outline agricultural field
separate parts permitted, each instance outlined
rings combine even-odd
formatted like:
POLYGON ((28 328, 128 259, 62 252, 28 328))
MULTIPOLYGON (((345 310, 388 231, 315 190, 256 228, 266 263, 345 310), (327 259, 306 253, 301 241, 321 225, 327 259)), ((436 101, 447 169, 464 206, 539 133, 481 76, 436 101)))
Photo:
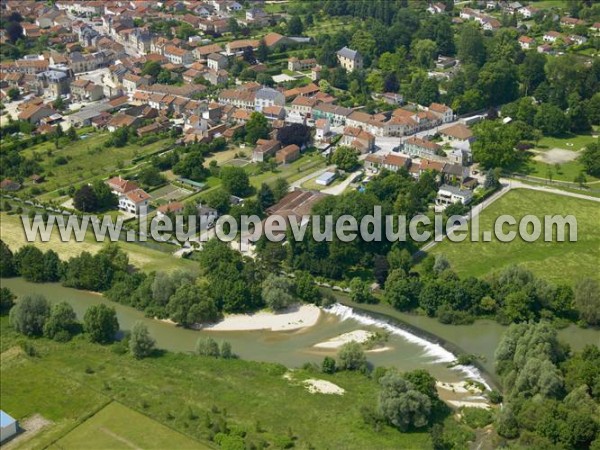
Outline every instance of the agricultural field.
POLYGON ((153 448, 147 440, 151 435, 159 448, 186 448, 186 442, 198 441, 194 448, 202 448, 213 434, 214 424, 225 423, 228 428, 247 433, 247 440, 255 443, 268 442, 275 448, 288 448, 297 440, 296 448, 335 448, 360 449, 431 448, 430 438, 426 432, 399 433, 396 429, 383 425, 376 433, 370 425, 365 424, 360 412, 360 405, 375 405, 379 386, 370 378, 356 372, 341 372, 334 375, 319 374, 319 378, 330 380, 347 391, 344 395, 310 394, 301 381, 313 377, 314 373, 298 369, 285 378, 286 369, 282 365, 238 360, 225 360, 179 353, 164 353, 158 357, 136 360, 127 354, 121 355, 105 346, 90 343, 81 335, 65 345, 42 338, 32 340, 19 336, 9 328, 7 317, 0 319, 2 327, 2 354, 19 353, 13 364, 2 364, 2 408, 13 413, 19 421, 32 414, 39 414, 53 422, 37 435, 28 448, 45 448, 86 449, 84 443, 93 440, 104 444, 94 448, 126 448, 125 442, 135 444, 136 448, 153 448), (161 447, 154 426, 168 426, 169 443, 161 447), (18 341, 27 341, 34 347, 37 357, 27 356, 18 345, 18 341), (331 429, 344 429, 345 433, 331 433, 331 429))
POLYGON ((183 450, 188 449, 207 449, 211 448, 147 417, 117 402, 112 402, 48 448, 53 449, 88 449, 93 448, 128 449, 135 448, 154 449, 175 448, 183 450))
MULTIPOLYGON (((127 252, 131 264, 140 269, 149 272, 157 270, 166 271, 171 271, 179 269, 197 271, 197 265, 187 260, 173 257, 169 253, 151 248, 140 244, 125 242, 119 242, 119 246, 127 252)), ((80 242, 62 242, 56 227, 51 239, 47 242, 36 241, 35 245, 43 251, 51 249, 57 252, 61 259, 65 260, 78 255, 84 251, 94 254, 102 248, 104 243, 95 241, 90 232, 86 234, 84 241, 80 242)), ((2 224, 0 231, 0 238, 14 251, 28 243, 25 238, 20 217, 16 215, 9 215, 2 212, 0 216, 2 224)), ((175 251, 176 247, 167 247, 171 251, 175 251)))
POLYGON ((598 265, 600 258, 600 238, 597 232, 597 227, 600 222, 600 209, 597 203, 591 201, 524 189, 516 189, 507 193, 484 211, 480 217, 480 233, 486 230, 493 230, 494 219, 503 214, 510 214, 517 220, 530 213, 540 218, 547 214, 574 215, 577 220, 577 242, 566 242, 562 243, 537 241, 532 243, 525 242, 519 238, 509 243, 503 243, 493 238, 491 242, 470 242, 468 238, 458 244, 445 240, 432 248, 432 254, 443 254, 450 262, 453 269, 461 276, 482 276, 513 264, 518 264, 530 270, 539 276, 553 282, 561 282, 571 284, 584 277, 592 277, 600 280, 598 265))
POLYGON ((129 165, 134 158, 150 154, 167 147, 172 143, 172 139, 163 139, 148 145, 130 144, 120 148, 111 147, 106 149, 103 144, 110 138, 110 133, 106 132, 91 133, 86 137, 75 142, 70 142, 56 149, 52 140, 34 146, 23 151, 23 155, 38 160, 46 177, 46 181, 38 186, 46 193, 41 197, 47 199, 57 197, 56 189, 64 188, 97 178, 102 178, 121 167, 129 165))

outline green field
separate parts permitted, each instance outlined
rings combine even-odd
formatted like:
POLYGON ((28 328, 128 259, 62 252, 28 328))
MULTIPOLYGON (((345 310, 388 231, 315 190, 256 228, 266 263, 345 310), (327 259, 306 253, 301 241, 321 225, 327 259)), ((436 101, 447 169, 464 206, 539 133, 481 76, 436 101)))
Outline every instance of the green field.
MULTIPOLYGON (((575 160, 564 163, 558 165, 545 163, 545 162, 531 159, 527 165, 527 175, 540 178, 547 180, 549 179, 574 183, 575 178, 582 172, 586 172, 584 166, 577 160, 575 160)), ((598 179, 588 174, 585 174, 587 182, 597 181, 598 179)))
MULTIPOLYGON (((131 264, 138 268, 147 272, 156 271, 172 271, 178 269, 182 269, 196 271, 198 268, 196 264, 189 260, 172 257, 170 253, 134 243, 120 241, 119 246, 127 252, 131 264)), ((86 234, 84 241, 80 242, 62 242, 56 227, 49 242, 36 241, 35 245, 43 251, 51 249, 57 252, 61 259, 65 260, 78 255, 84 251, 94 254, 103 247, 104 243, 95 241, 91 233, 86 234)), ((0 229, 0 238, 7 243, 13 252, 22 246, 28 243, 25 238, 20 217, 16 215, 9 215, 5 213, 1 213, 0 217, 2 225, 0 229)), ((168 251, 175 251, 177 247, 169 246, 168 251)))
POLYGON ((119 403, 112 402, 75 429, 49 447, 51 449, 95 449, 99 448, 116 450, 121 449, 125 450, 133 448, 156 449, 172 448, 181 449, 208 449, 209 447, 147 417, 140 413, 126 407, 119 403))
POLYGON ((537 142, 537 148, 542 150, 547 149, 558 148, 567 150, 578 151, 587 145, 598 140, 591 134, 580 134, 578 135, 573 135, 562 137, 555 137, 545 136, 537 142))
POLYGON ((280 166, 274 171, 270 171, 262 173, 258 173, 258 169, 256 165, 244 166, 250 177, 250 182, 253 186, 258 188, 263 183, 272 183, 278 178, 285 178, 289 184, 317 170, 326 166, 326 161, 320 154, 316 153, 306 154, 297 160, 285 166, 280 166))
POLYGON ((294 448, 342 449, 431 449, 430 436, 425 432, 401 433, 385 425, 376 431, 364 422, 359 408, 376 404, 378 386, 372 379, 359 373, 345 372, 328 375, 301 370, 294 371, 289 380, 283 377, 287 370, 281 365, 240 360, 225 360, 185 354, 166 353, 156 357, 136 361, 129 354, 119 355, 108 346, 92 345, 81 335, 65 345, 42 338, 31 340, 17 335, 8 326, 7 317, 0 320, 2 326, 1 407, 20 421, 34 414, 39 414, 53 423, 44 428, 28 443, 27 448, 42 449, 56 442, 55 448, 85 448, 85 442, 101 442, 93 448, 120 448, 124 439, 143 449, 153 445, 146 440, 152 438, 152 443, 170 442, 160 448, 186 448, 184 443, 194 439, 205 444, 224 426, 237 433, 246 434, 246 441, 261 449, 264 442, 274 449, 287 448, 294 443, 294 448), (346 390, 344 395, 310 394, 301 382, 309 378, 327 379, 346 390), (37 356, 27 356, 18 346, 18 341, 28 341, 34 346, 37 356), (114 400, 127 407, 115 410, 114 402, 108 409, 101 409, 114 400), (169 427, 159 428, 146 426, 150 419, 169 427), (123 438, 118 442, 114 439, 116 435, 123 438))
MULTIPOLYGON (((460 276, 481 276, 513 264, 519 264, 531 270, 537 275, 550 281, 572 284, 581 277, 592 277, 600 280, 598 265, 600 261, 600 236, 597 230, 600 219, 600 209, 598 203, 590 201, 525 189, 517 189, 509 192, 491 205, 480 215, 480 233, 486 230, 493 230, 493 224, 498 215, 507 214, 514 216, 517 221, 525 215, 531 214, 543 219, 543 215, 561 215, 574 214, 577 220, 578 241, 561 243, 537 241, 532 243, 525 242, 519 238, 509 243, 503 243, 493 238, 492 242, 469 242, 468 238, 459 244, 445 240, 432 248, 432 254, 445 254, 453 268, 460 276)), ((517 230, 516 225, 509 230, 517 230)))
MULTIPOLYGON (((34 157, 40 163, 47 180, 38 187, 47 193, 51 193, 57 189, 69 186, 99 177, 105 177, 122 166, 128 166, 135 157, 153 153, 170 145, 174 141, 170 139, 164 139, 145 146, 141 146, 137 144, 130 144, 120 148, 111 147, 106 149, 103 145, 109 138, 111 134, 107 132, 89 133, 85 139, 64 144, 61 148, 56 149, 53 141, 44 142, 22 151, 23 156, 34 157), (68 162, 62 165, 56 163, 56 158, 63 156, 68 162)), ((54 197, 55 195, 48 194, 43 197, 54 197)))

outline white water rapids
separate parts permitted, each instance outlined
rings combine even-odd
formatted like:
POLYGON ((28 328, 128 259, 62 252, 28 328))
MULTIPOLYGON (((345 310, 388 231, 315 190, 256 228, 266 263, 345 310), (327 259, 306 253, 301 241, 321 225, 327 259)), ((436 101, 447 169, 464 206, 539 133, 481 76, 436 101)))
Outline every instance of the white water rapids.
MULTIPOLYGON (((385 330, 394 335, 400 336, 408 342, 415 344, 423 348, 425 355, 432 358, 434 363, 450 363, 457 360, 457 356, 442 347, 441 345, 428 341, 405 330, 382 320, 376 319, 364 314, 357 313, 351 308, 341 304, 337 303, 325 309, 325 311, 337 316, 342 320, 351 319, 363 325, 374 326, 385 330)), ((479 382, 489 390, 492 389, 485 380, 478 369, 472 366, 457 365, 452 368, 458 370, 465 374, 467 378, 479 382)))

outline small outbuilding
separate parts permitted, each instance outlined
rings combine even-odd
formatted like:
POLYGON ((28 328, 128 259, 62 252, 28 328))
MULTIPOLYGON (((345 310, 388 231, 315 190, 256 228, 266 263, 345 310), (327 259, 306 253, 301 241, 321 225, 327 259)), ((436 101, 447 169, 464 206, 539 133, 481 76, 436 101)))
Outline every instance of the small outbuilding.
POLYGON ((1 410, 0 411, 0 443, 4 442, 12 437, 17 434, 17 421, 12 417, 8 414, 1 410))
POLYGON ((325 186, 331 184, 336 177, 336 172, 329 172, 329 171, 320 175, 315 181, 317 184, 325 186))

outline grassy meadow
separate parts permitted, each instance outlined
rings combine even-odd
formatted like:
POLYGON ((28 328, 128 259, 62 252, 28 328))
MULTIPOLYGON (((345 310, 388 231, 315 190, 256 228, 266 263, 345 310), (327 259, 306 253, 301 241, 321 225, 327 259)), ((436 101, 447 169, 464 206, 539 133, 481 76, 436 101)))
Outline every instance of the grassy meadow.
MULTIPOLYGON (((581 277, 592 277, 600 280, 598 265, 600 261, 600 236, 596 230, 600 221, 600 208, 596 202, 525 189, 515 189, 506 194, 486 209, 480 216, 480 233, 487 230, 493 230, 494 219, 503 214, 510 214, 517 220, 530 213, 543 220, 543 215, 574 215, 577 220, 578 242, 543 242, 543 238, 531 244, 518 238, 512 242, 504 243, 493 237, 492 242, 470 242, 468 238, 458 244, 445 240, 432 248, 432 254, 444 254, 450 262, 453 269, 461 276, 481 276, 514 264, 522 265, 539 276, 553 282, 573 283, 581 277)), ((509 230, 517 230, 516 225, 509 230)))
POLYGON ((429 436, 426 432, 401 433, 385 425, 377 432, 363 421, 360 411, 362 405, 376 405, 378 386, 373 380, 362 374, 345 372, 329 375, 298 370, 285 378, 286 368, 280 365, 239 360, 224 360, 185 354, 168 353, 138 361, 127 354, 117 354, 111 347, 91 344, 81 335, 65 345, 41 338, 31 340, 18 335, 7 325, 7 317, 0 320, 2 326, 1 407, 20 421, 36 413, 53 422, 28 441, 26 447, 34 449, 43 448, 84 449, 99 448, 98 443, 106 444, 106 448, 121 448, 126 440, 137 448, 157 448, 161 442, 169 442, 164 448, 186 448, 186 442, 197 442, 195 448, 211 445, 210 439, 220 427, 225 426, 234 432, 246 434, 246 441, 256 444, 269 443, 272 449, 293 448, 395 449, 399 448, 422 449, 432 448, 429 436), (327 379, 345 389, 345 395, 310 394, 301 381, 309 378, 327 379), (36 356, 28 356, 18 345, 25 340, 34 346, 36 356))
MULTIPOLYGON (((169 253, 139 244, 119 241, 119 246, 128 253, 130 264, 146 272, 157 271, 170 271, 181 269, 196 271, 198 269, 197 264, 191 261, 174 257, 169 253)), ((56 226, 49 242, 42 242, 38 239, 34 244, 43 251, 51 249, 58 253, 59 257, 64 260, 77 256, 84 251, 94 254, 102 248, 105 244, 95 240, 92 233, 88 232, 82 242, 69 241, 65 242, 61 241, 56 226)), ((25 238, 20 216, 16 215, 9 215, 3 212, 0 216, 1 223, 0 232, 0 237, 14 252, 28 243, 25 238)), ((169 247, 169 251, 175 251, 176 247, 169 247)))

